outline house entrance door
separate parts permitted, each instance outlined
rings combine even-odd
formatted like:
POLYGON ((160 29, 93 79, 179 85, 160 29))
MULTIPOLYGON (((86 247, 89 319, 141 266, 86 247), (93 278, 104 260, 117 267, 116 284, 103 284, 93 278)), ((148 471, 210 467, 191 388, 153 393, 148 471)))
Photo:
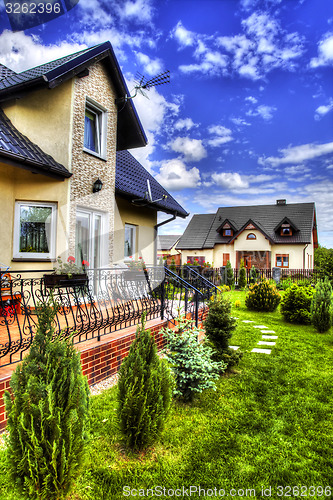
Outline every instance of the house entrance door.
POLYGON ((99 268, 106 264, 105 259, 105 254, 103 242, 103 235, 105 235, 105 214, 99 212, 83 209, 77 210, 76 221, 75 257, 77 263, 81 263, 84 260, 88 262, 90 269, 99 268))
POLYGON ((251 269, 251 259, 252 255, 250 254, 248 254, 244 253, 243 256, 244 264, 246 269, 251 269))

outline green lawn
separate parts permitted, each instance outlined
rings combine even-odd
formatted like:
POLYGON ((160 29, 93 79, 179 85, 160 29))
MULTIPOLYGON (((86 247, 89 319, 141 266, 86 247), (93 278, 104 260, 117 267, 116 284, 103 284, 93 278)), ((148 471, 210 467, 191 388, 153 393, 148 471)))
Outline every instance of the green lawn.
MULTIPOLYGON (((245 292, 227 292, 233 304, 239 298, 241 307, 232 311, 239 319, 231 344, 240 346, 244 354, 236 373, 224 376, 219 381, 217 391, 206 391, 190 405, 175 403, 163 434, 156 446, 145 454, 128 454, 122 447, 115 420, 116 408, 115 388, 93 397, 91 425, 85 465, 70 500, 110 500, 124 498, 123 486, 138 490, 159 486, 171 489, 194 486, 206 489, 223 489, 235 498, 250 497, 250 489, 255 490, 256 496, 262 498, 262 488, 271 488, 271 498, 291 497, 318 498, 333 498, 329 490, 313 489, 309 487, 333 487, 333 425, 332 421, 333 409, 332 393, 333 371, 332 360, 333 332, 318 335, 312 326, 290 325, 284 322, 280 313, 256 313, 248 311, 244 304, 245 292), (242 323, 241 319, 250 319, 275 331, 278 338, 270 356, 250 352, 261 338, 262 333, 251 325, 242 323), (299 486, 299 495, 289 491, 288 486, 299 486)), ((20 499, 6 475, 6 453, 0 450, 0 482, 1 500, 16 500, 20 499)), ((191 498, 203 498, 199 494, 192 493, 191 498)))

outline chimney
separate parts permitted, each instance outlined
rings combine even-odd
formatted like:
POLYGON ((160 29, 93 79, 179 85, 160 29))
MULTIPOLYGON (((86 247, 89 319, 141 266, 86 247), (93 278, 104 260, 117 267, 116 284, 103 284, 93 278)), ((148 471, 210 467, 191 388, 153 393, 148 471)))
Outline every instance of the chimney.
POLYGON ((276 200, 276 205, 286 205, 286 199, 278 199, 280 200, 276 200))

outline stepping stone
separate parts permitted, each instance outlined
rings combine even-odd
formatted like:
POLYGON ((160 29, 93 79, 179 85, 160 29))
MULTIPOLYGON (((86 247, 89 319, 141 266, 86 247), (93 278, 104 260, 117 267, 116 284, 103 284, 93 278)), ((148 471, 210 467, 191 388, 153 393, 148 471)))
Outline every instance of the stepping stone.
POLYGON ((259 329, 263 329, 264 328, 266 329, 269 328, 264 325, 253 325, 254 328, 259 329))
POLYGON ((278 337, 279 336, 269 335, 262 335, 262 338, 265 339, 270 339, 274 340, 272 339, 277 339, 278 337))
POLYGON ((234 350, 238 350, 239 348, 239 346, 230 346, 229 344, 229 348, 233 349, 234 350))
POLYGON ((271 352, 271 350, 269 349, 265 349, 255 348, 250 352, 262 353, 266 354, 270 354, 271 352))
POLYGON ((276 345, 276 342, 260 341, 259 341, 257 345, 265 345, 272 346, 276 345))
POLYGON ((277 333, 275 331, 271 330, 262 330, 261 333, 267 333, 272 334, 277 333))
POLYGON ((250 320, 242 320, 243 323, 254 323, 254 321, 250 320))

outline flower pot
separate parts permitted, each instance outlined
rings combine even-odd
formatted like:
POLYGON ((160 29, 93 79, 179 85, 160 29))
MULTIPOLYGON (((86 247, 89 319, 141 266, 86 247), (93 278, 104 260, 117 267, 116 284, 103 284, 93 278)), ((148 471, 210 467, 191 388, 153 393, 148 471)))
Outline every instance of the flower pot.
POLYGON ((70 276, 66 274, 44 274, 43 279, 44 277, 44 283, 47 288, 51 288, 58 287, 56 288, 67 287, 75 287, 79 286, 81 287, 87 285, 88 281, 88 277, 86 273, 82 273, 78 274, 74 274, 70 276))

